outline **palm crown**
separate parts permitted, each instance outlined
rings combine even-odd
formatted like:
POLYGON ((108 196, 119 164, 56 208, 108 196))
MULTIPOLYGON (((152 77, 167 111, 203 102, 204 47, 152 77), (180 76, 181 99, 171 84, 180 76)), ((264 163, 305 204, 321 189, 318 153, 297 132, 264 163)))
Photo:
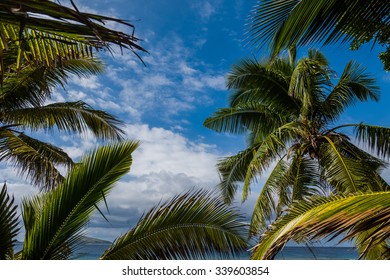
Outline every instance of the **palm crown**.
POLYGON ((222 178, 219 186, 227 203, 232 200, 239 184, 243 182, 243 201, 247 198, 251 182, 275 162, 277 162, 260 193, 252 217, 252 229, 254 234, 265 229, 267 220, 280 215, 293 201, 302 200, 316 194, 323 194, 327 192, 348 193, 364 190, 387 190, 387 184, 378 173, 385 165, 384 161, 366 152, 354 144, 352 140, 343 132, 343 128, 353 127, 356 138, 367 144, 381 156, 388 156, 388 144, 385 140, 390 133, 390 129, 363 124, 348 124, 335 126, 344 110, 358 101, 378 100, 379 96, 378 89, 373 78, 366 74, 363 67, 352 61, 347 64, 337 82, 333 84, 336 77, 322 53, 314 50, 309 50, 308 57, 295 61, 295 49, 291 48, 289 57, 281 57, 261 62, 248 59, 234 66, 228 77, 227 85, 233 92, 230 99, 230 107, 220 109, 204 122, 205 126, 219 132, 248 133, 248 147, 236 155, 225 158, 218 163, 218 168, 222 178))

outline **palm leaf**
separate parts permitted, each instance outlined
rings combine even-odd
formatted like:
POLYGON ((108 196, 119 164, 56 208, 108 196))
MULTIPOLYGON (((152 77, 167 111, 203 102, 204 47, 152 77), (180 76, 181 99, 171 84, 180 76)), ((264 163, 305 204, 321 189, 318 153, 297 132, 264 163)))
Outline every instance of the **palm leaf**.
POLYGON ((251 41, 259 47, 261 47, 268 43, 274 55, 278 54, 282 49, 297 45, 297 46, 304 45, 314 42, 323 42, 327 44, 342 40, 351 42, 353 39, 365 42, 372 39, 378 28, 388 26, 390 22, 388 15, 390 11, 390 6, 387 1, 375 0, 370 1, 360 0, 349 1, 345 0, 322 0, 318 1, 304 0, 289 0, 283 1, 265 0, 261 0, 255 8, 250 29, 252 37, 251 41))
POLYGON ((55 103, 40 107, 29 108, 12 110, 4 116, 4 121, 7 123, 16 123, 22 128, 28 128, 34 131, 41 129, 47 130, 51 130, 55 127, 57 127, 59 131, 85 133, 90 130, 97 137, 104 139, 114 139, 121 140, 123 132, 118 126, 122 123, 117 118, 103 111, 94 109, 82 101, 75 102, 55 103))
POLYGON ((17 207, 14 203, 14 198, 9 196, 7 192, 6 184, 4 184, 0 192, 0 260, 12 259, 14 252, 14 248, 16 241, 16 237, 19 231, 18 224, 17 207))
POLYGON ((285 121, 282 115, 276 113, 267 107, 259 104, 249 102, 247 103, 240 104, 231 108, 224 108, 220 109, 204 121, 204 126, 215 131, 220 132, 238 133, 239 134, 252 131, 272 131, 283 124, 285 121))
POLYGON ((0 129, 0 161, 5 160, 18 167, 19 173, 31 179, 34 185, 36 185, 44 189, 50 189, 54 187, 62 180, 62 177, 55 165, 61 165, 69 167, 73 165, 72 159, 64 152, 59 148, 52 145, 27 136, 27 135, 6 129, 0 129))
POLYGON ((283 159, 279 160, 266 181, 259 195, 253 211, 251 223, 251 234, 255 235, 262 232, 266 229, 266 222, 281 215, 284 210, 294 201, 299 201, 315 195, 319 195, 319 190, 315 186, 319 186, 318 161, 296 154, 288 161, 283 159))
POLYGON ((327 98, 324 102, 324 107, 323 111, 326 118, 331 121, 335 120, 350 106, 354 105, 357 101, 361 101, 361 102, 370 100, 379 101, 379 89, 374 78, 364 72, 366 69, 356 62, 350 61, 345 67, 343 72, 338 82, 327 97, 327 98))
MULTIPOLYGON (((72 8, 50 1, 28 0, 22 0, 17 2, 10 0, 4 0, 0 5, 0 53, 8 49, 10 44, 16 44, 18 48, 18 54, 16 60, 17 69, 23 63, 30 62, 37 63, 51 67, 60 64, 62 60, 73 59, 81 55, 91 57, 93 48, 97 50, 108 49, 113 45, 128 49, 139 57, 137 51, 145 51, 138 43, 139 39, 134 36, 134 26, 124 20, 93 14, 81 13, 71 0, 72 8), (131 32, 127 33, 108 28, 106 24, 108 22, 114 23, 129 28, 131 32)), ((6 69, 1 68, 1 75, 2 77, 6 69)))
POLYGON ((254 155, 258 145, 254 145, 240 152, 236 155, 228 157, 226 157, 218 162, 217 166, 221 179, 221 180, 217 187, 220 191, 225 203, 230 204, 234 198, 240 182, 244 182, 248 167, 252 161, 254 155))
MULTIPOLYGON (((365 193, 346 196, 335 196, 308 201, 302 201, 294 205, 290 210, 288 214, 282 217, 273 224, 271 230, 265 233, 260 242, 255 248, 251 258, 254 259, 266 259, 273 258, 280 249, 291 239, 298 241, 308 238, 312 240, 328 237, 334 237, 343 233, 345 236, 342 241, 349 240, 358 237, 361 233, 374 230, 364 238, 364 242, 370 246, 375 246, 390 237, 390 192, 376 192, 374 193, 365 193)), ((365 252, 362 252, 360 257, 364 257, 365 252)))
POLYGON ((355 134, 358 140, 362 143, 367 145, 372 151, 377 153, 378 156, 385 158, 389 158, 390 154, 390 129, 385 127, 377 126, 362 124, 353 125, 355 129, 355 134))
POLYGON ((288 94, 288 88, 289 80, 292 71, 292 67, 288 65, 288 61, 281 59, 274 61, 276 62, 265 61, 261 63, 252 59, 246 59, 233 66, 231 71, 227 77, 227 88, 234 91, 230 98, 230 106, 235 106, 242 103, 246 103, 247 101, 254 102, 267 106, 271 110, 288 113, 297 111, 297 105, 293 99, 288 94))
POLYGON ((261 136, 260 138, 254 141, 257 147, 255 151, 252 159, 246 169, 246 174, 244 180, 242 199, 242 201, 246 201, 250 188, 250 184, 256 177, 261 175, 270 165, 273 161, 284 156, 286 151, 287 144, 289 143, 301 133, 297 123, 291 122, 283 125, 277 128, 266 136, 263 140, 261 136))
POLYGON ((80 77, 86 77, 100 73, 103 71, 103 65, 101 61, 93 58, 79 58, 70 60, 63 63, 61 68, 49 68, 42 66, 26 66, 16 73, 12 72, 7 73, 2 86, 0 89, 0 109, 9 111, 18 108, 18 109, 32 106, 33 107, 43 106, 44 104, 51 95, 53 87, 64 86, 71 75, 76 75, 80 77))
POLYGON ((326 136, 323 136, 328 143, 323 144, 321 149, 320 162, 325 171, 325 176, 327 181, 334 185, 338 192, 341 193, 356 192, 362 189, 363 186, 367 187, 367 176, 368 174, 372 175, 372 169, 367 170, 367 168, 361 161, 346 157, 337 149, 336 144, 333 140, 326 136))
POLYGON ((288 180, 286 179, 287 175, 288 165, 283 159, 280 159, 268 177, 268 178, 263 186, 255 204, 251 220, 251 225, 250 236, 253 236, 265 230, 266 226, 266 222, 272 218, 272 214, 276 216, 277 201, 276 203, 279 188, 280 189, 288 189, 288 180))
POLYGON ((245 228, 242 217, 232 208, 225 205, 223 201, 208 191, 201 190, 195 192, 191 191, 175 197, 169 201, 153 208, 128 232, 117 239, 111 247, 105 251, 100 259, 138 259, 142 260, 149 259, 184 259, 213 258, 233 256, 242 252, 246 245, 245 235, 245 228))
POLYGON ((112 188, 114 183, 122 176, 128 172, 132 161, 132 153, 138 146, 137 142, 128 141, 101 147, 91 153, 87 156, 83 157, 80 164, 70 172, 64 182, 51 192, 38 195, 23 202, 24 218, 28 223, 26 230, 25 241, 22 255, 22 259, 61 259, 66 258, 73 249, 80 244, 83 228, 89 220, 92 213, 98 203, 102 201, 112 188), (29 218, 34 222, 29 222, 29 218))

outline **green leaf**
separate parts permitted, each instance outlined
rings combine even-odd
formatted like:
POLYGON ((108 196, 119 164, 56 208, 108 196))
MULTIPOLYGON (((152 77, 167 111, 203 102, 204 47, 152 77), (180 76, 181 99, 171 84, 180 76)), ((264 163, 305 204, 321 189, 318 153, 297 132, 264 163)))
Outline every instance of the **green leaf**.
POLYGON ((209 191, 201 190, 187 192, 151 209, 130 231, 115 240, 114 244, 102 255, 101 259, 109 259, 113 260, 124 259, 136 259, 141 260, 150 259, 214 259, 220 257, 233 257, 242 252, 246 248, 245 227, 242 217, 234 209, 224 204, 222 200, 209 191))
POLYGON ((138 146, 138 142, 128 141, 116 144, 112 144, 98 148, 87 156, 83 157, 81 161, 68 175, 63 183, 53 190, 47 193, 43 193, 36 196, 23 202, 24 208, 24 220, 29 222, 26 230, 24 247, 22 254, 22 259, 65 259, 76 247, 80 245, 81 239, 80 237, 84 227, 88 222, 93 211, 109 192, 117 180, 128 172, 132 161, 132 153, 138 146), (33 222, 28 221, 30 218, 33 222))
MULTIPOLYGON (((372 193, 353 194, 348 196, 334 196, 326 198, 319 198, 308 201, 301 201, 293 205, 287 214, 275 222, 272 226, 270 230, 263 235, 258 245, 255 246, 251 259, 269 259, 274 257, 281 248, 285 245, 287 241, 292 239, 296 241, 321 239, 327 237, 334 237, 341 234, 346 234, 342 241, 349 240, 356 238, 363 233, 371 232, 364 237, 363 241, 370 246, 376 246, 390 237, 390 192, 376 192, 372 193)), ((363 257, 367 251, 363 251, 360 257, 363 257)))
POLYGON ((9 196, 7 192, 6 184, 4 184, 0 192, 0 260, 13 259, 14 251, 14 247, 16 243, 16 237, 18 234, 20 229, 18 225, 17 207, 14 203, 14 198, 9 196))

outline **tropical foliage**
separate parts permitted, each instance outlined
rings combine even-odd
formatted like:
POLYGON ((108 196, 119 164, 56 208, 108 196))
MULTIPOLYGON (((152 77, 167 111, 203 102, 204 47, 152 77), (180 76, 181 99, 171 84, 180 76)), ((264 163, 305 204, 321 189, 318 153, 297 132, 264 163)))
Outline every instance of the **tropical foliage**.
POLYGON ((379 55, 383 63, 386 70, 390 70, 390 1, 374 0, 318 0, 314 1, 310 0, 285 0, 281 1, 269 0, 259 0, 257 5, 251 18, 251 41, 259 47, 269 45, 274 56, 278 54, 283 49, 287 49, 291 46, 298 45, 296 46, 306 45, 316 42, 321 42, 327 44, 333 43, 337 41, 346 42, 350 42, 351 49, 356 49, 360 46, 370 41, 381 45, 384 49, 379 55))
MULTIPOLYGON (((73 168, 64 181, 56 189, 22 200, 22 214, 25 230, 25 237, 22 251, 13 254, 15 238, 19 231, 17 224, 16 209, 12 198, 7 195, 5 185, 0 194, 0 225, 1 235, 0 258, 5 259, 67 259, 75 249, 82 245, 82 235, 93 212, 106 197, 120 177, 128 172, 132 162, 132 154, 139 144, 133 141, 125 141, 118 143, 100 147, 83 158, 78 166, 73 168)), ((243 249, 246 244, 243 232, 243 220, 234 209, 224 205, 222 201, 205 191, 194 191, 176 197, 164 204, 155 207, 149 212, 126 234, 118 238, 110 248, 103 254, 102 259, 151 259, 196 258, 219 255, 230 255, 243 249)))
POLYGON ((63 61, 70 60, 80 57, 92 57, 92 50, 111 50, 112 46, 117 46, 123 49, 128 49, 139 57, 138 52, 146 52, 138 43, 139 39, 134 34, 134 26, 125 20, 93 14, 80 12, 72 0, 70 2, 71 8, 52 1, 30 0, 5 0, 0 2, 0 77, 2 78, 7 69, 3 64, 4 56, 12 45, 17 45, 17 54, 14 61, 17 69, 24 64, 43 65, 49 67, 57 67, 62 65, 63 61), (107 23, 114 23, 129 28, 129 34, 106 27, 107 23))
MULTIPOLYGON (((326 198, 318 198, 307 201, 302 201, 290 208, 288 213, 279 219, 273 224, 271 229, 266 232, 262 238, 261 242, 254 249, 252 258, 257 259, 272 259, 276 254, 286 243, 290 239, 298 241, 316 240, 330 237, 334 238, 344 233, 342 241, 357 239, 361 244, 363 248, 360 253, 360 257, 364 258, 371 252, 370 248, 383 245, 390 236, 390 192, 368 192, 344 196, 340 195, 326 198), (369 232, 365 235, 362 239, 362 232, 369 232)), ((383 255, 370 256, 371 259, 378 259, 389 258, 389 250, 386 245, 383 255)))
POLYGON ((74 164, 71 158, 59 148, 26 135, 24 131, 52 131, 57 128, 59 132, 76 133, 85 133, 90 130, 96 137, 103 139, 121 139, 122 131, 118 126, 122 123, 113 116, 103 111, 94 109, 83 101, 67 102, 49 104, 53 89, 65 85, 70 76, 88 77, 102 72, 103 66, 101 61, 93 57, 92 48, 97 50, 109 49, 113 44, 134 51, 144 51, 137 43, 138 39, 134 36, 110 29, 103 25, 107 21, 125 25, 133 29, 135 27, 122 20, 80 12, 71 0, 72 8, 66 7, 51 1, 30 1, 2 1, 0 5, 0 72, 1 76, 0 99, 0 158, 17 167, 20 173, 27 177, 36 185, 44 189, 53 188, 63 178, 56 168, 60 165, 70 167, 74 164))
POLYGON ((83 101, 55 103, 49 104, 48 101, 52 95, 53 88, 57 86, 64 86, 70 75, 76 75, 84 77, 102 72, 102 63, 98 60, 86 57, 64 61, 62 67, 53 68, 44 66, 23 65, 17 72, 12 70, 12 53, 8 52, 4 58, 3 65, 10 69, 5 74, 0 91, 0 160, 9 162, 18 168, 20 173, 30 178, 34 184, 42 188, 49 189, 55 186, 62 178, 57 169, 57 165, 63 165, 69 167, 73 165, 72 159, 61 149, 51 144, 40 141, 25 134, 25 130, 36 131, 52 131, 56 128, 59 132, 74 133, 85 133, 89 130, 100 139, 119 139, 123 136, 119 126, 121 122, 113 116, 103 111, 93 109, 83 101))
POLYGON ((261 62, 251 59, 244 60, 234 66, 228 77, 227 87, 233 91, 230 100, 230 107, 220 109, 204 122, 205 126, 220 132, 248 134, 247 148, 235 155, 222 159, 217 165, 222 178, 219 185, 226 202, 231 202, 241 183, 243 184, 242 201, 246 200, 252 183, 270 167, 275 164, 259 195, 253 214, 251 223, 253 235, 260 234, 266 230, 269 222, 283 214, 293 202, 305 200, 313 196, 335 194, 347 194, 363 191, 388 191, 388 184, 378 174, 387 165, 382 159, 389 156, 389 141, 390 129, 361 123, 355 124, 336 125, 343 112, 355 103, 379 99, 379 92, 374 79, 366 73, 364 68, 355 62, 349 62, 335 84, 335 74, 329 67, 327 60, 319 51, 311 50, 305 58, 295 61, 295 52, 292 48, 289 57, 279 57, 261 62), (379 158, 372 155, 357 146, 345 133, 347 128, 353 128, 354 135, 362 144, 376 151, 379 158))

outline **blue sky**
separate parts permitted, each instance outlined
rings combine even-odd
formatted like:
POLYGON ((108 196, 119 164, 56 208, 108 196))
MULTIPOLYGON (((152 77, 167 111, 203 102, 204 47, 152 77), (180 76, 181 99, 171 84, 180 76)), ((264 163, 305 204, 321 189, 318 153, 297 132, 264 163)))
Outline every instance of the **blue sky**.
MULTIPOLYGON (((129 52, 112 56, 108 53, 99 54, 107 65, 105 74, 85 79, 73 78, 64 91, 57 89, 52 101, 83 100, 96 108, 106 110, 123 120, 128 138, 141 140, 141 146, 134 154, 134 161, 131 172, 119 182, 109 197, 109 224, 99 215, 94 216, 87 231, 90 236, 110 240, 123 233, 139 219, 141 215, 156 203, 194 187, 214 188, 219 179, 214 165, 220 157, 233 154, 245 146, 244 137, 218 134, 203 127, 202 123, 215 109, 226 106, 228 93, 225 87, 225 77, 232 64, 245 57, 264 56, 263 52, 253 52, 244 42, 247 18, 256 0, 168 0, 164 1, 148 0, 103 0, 93 1, 77 0, 77 4, 80 10, 131 20, 136 27, 136 35, 144 41, 140 44, 150 52, 142 55, 146 68, 129 52)), ((359 122, 364 120, 368 123, 389 126, 390 122, 389 101, 390 75, 384 72, 382 65, 377 58, 377 50, 368 46, 357 52, 350 52, 347 46, 334 46, 323 49, 333 67, 339 74, 349 59, 354 59, 367 66, 369 72, 375 74, 382 91, 381 103, 365 103, 347 111, 343 117, 342 122, 359 122)), ((75 159, 98 144, 92 136, 46 135, 40 134, 41 138, 48 141, 53 140, 75 159)), ((3 164, 0 172, 1 178, 6 179, 10 188, 18 199, 36 191, 16 175, 12 168, 3 164)), ((257 196, 262 179, 246 203, 241 206, 243 212, 249 213, 257 196)), ((307 49, 303 49, 298 52, 303 55, 307 49)))

